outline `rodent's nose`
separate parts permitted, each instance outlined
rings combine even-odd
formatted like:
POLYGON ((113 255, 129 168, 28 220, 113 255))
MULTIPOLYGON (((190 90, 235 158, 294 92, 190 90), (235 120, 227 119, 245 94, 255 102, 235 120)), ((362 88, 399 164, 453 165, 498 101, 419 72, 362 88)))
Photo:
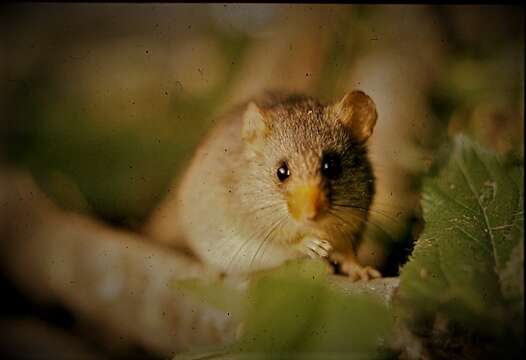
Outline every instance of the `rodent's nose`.
POLYGON ((288 208, 289 212, 294 219, 298 221, 307 221, 305 220, 313 221, 317 219, 324 211, 327 205, 327 199, 323 190, 319 184, 315 183, 296 186, 288 193, 288 208))

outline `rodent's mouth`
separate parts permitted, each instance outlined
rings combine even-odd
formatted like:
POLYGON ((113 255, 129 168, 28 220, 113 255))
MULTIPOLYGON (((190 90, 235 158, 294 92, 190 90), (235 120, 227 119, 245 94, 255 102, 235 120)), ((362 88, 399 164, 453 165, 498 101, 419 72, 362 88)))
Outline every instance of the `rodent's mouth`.
POLYGON ((320 184, 316 182, 298 185, 297 185, 287 193, 287 201, 288 211, 291 217, 297 222, 304 224, 316 224, 326 215, 326 211, 328 207, 328 200, 323 189, 321 188, 320 184))
POLYGON ((321 232, 325 232, 325 230, 329 225, 329 215, 326 211, 318 215, 315 219, 302 219, 298 220, 291 216, 291 219, 298 229, 302 229, 300 230, 311 235, 318 234, 321 232))

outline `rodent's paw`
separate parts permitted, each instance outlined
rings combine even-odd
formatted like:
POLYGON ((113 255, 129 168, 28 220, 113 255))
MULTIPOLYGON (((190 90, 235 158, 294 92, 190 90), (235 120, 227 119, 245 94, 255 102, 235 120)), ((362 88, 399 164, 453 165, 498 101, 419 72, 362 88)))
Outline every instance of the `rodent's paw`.
POLYGON ((372 279, 381 277, 381 273, 377 270, 372 267, 368 266, 363 266, 359 264, 354 260, 348 260, 340 263, 340 268, 341 272, 345 274, 349 277, 351 281, 355 281, 362 280, 366 281, 372 279))
POLYGON ((323 257, 327 257, 332 249, 332 245, 326 240, 325 240, 310 236, 306 236, 301 243, 302 247, 302 251, 310 257, 312 258, 323 257))

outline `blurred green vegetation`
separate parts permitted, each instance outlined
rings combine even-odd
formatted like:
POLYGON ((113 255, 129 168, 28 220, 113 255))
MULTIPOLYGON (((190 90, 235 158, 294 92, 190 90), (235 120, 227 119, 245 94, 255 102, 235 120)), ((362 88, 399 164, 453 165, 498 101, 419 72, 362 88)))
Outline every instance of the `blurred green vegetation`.
POLYGON ((242 326, 241 336, 235 343, 219 349, 199 350, 178 356, 175 359, 222 358, 249 359, 357 359, 388 358, 392 355, 386 346, 387 338, 393 329, 394 319, 382 299, 362 294, 350 295, 331 284, 328 274, 327 265, 321 261, 300 260, 290 262, 275 270, 261 272, 251 279, 249 288, 245 291, 234 289, 227 284, 216 284, 211 292, 209 283, 196 281, 177 284, 177 288, 187 293, 217 306, 225 311, 225 304, 230 304, 232 316, 239 316, 242 326))
MULTIPOLYGON (((213 120, 212 116, 225 100, 239 73, 246 51, 257 39, 248 31, 213 17, 207 7, 180 7, 173 11, 174 23, 164 15, 164 7, 141 6, 148 14, 140 15, 130 7, 98 7, 94 3, 83 10, 65 6, 49 10, 27 5, 11 5, 8 20, 4 24, 9 55, 7 62, 7 81, 4 85, 7 114, 4 126, 8 161, 26 166, 32 170, 43 188, 65 207, 96 214, 107 220, 130 226, 139 224, 160 199, 213 120), (33 21, 36 28, 27 27, 33 21)), ((463 15, 462 9, 445 6, 434 7, 437 19, 444 31, 444 40, 448 49, 447 63, 429 100, 438 120, 447 124, 451 118, 460 117, 461 128, 473 121, 473 113, 481 104, 508 118, 509 132, 515 147, 522 141, 516 130, 521 127, 523 84, 523 25, 514 8, 499 8, 497 12, 487 8, 472 8, 463 15), (480 31, 479 36, 473 36, 473 28, 480 31)), ((373 6, 342 7, 338 22, 330 25, 331 40, 323 56, 319 78, 314 93, 324 100, 332 99, 340 75, 371 40, 368 35, 374 26, 370 19, 377 9, 373 6)))
MULTIPOLYGON (((426 227, 416 244, 410 260, 401 270, 401 280, 397 303, 401 304, 402 315, 417 334, 434 330, 451 339, 457 336, 485 338, 484 355, 490 358, 504 356, 515 359, 524 350, 523 331, 524 308, 524 255, 524 218, 523 207, 524 161, 518 162, 511 158, 504 158, 463 136, 457 136, 447 163, 436 177, 426 178, 423 193, 423 204, 426 227), (439 318, 443 325, 437 324, 439 318)), ((468 356, 470 350, 463 349, 470 359, 474 355, 468 356)))
MULTIPOLYGON (((248 41, 247 35, 237 31, 226 31, 210 23, 202 28, 200 36, 212 38, 228 63, 223 70, 223 81, 213 84, 197 95, 188 93, 179 80, 171 81, 165 88, 161 82, 154 94, 144 94, 138 89, 101 88, 100 92, 107 91, 107 101, 95 108, 100 99, 92 99, 98 95, 80 96, 69 88, 74 84, 63 85, 62 63, 56 63, 52 53, 42 63, 38 63, 21 79, 12 80, 10 88, 11 114, 8 120, 7 145, 8 160, 31 169, 40 185, 64 207, 95 214, 109 221, 130 226, 138 225, 160 199, 178 170, 190 155, 212 120, 210 116, 224 99, 232 79, 239 69, 239 60, 248 41), (166 99, 160 109, 148 104, 151 96, 166 99), (112 96, 127 97, 124 110, 118 100, 113 105, 112 96)), ((133 58, 117 55, 116 77, 125 78, 132 75, 120 68, 120 63, 134 63, 139 71, 143 68, 144 58, 149 56, 149 51, 136 51, 133 58)), ((64 75, 77 81, 76 76, 64 75)), ((85 69, 88 77, 92 69, 85 69)), ((119 52, 119 48, 109 50, 119 52)))

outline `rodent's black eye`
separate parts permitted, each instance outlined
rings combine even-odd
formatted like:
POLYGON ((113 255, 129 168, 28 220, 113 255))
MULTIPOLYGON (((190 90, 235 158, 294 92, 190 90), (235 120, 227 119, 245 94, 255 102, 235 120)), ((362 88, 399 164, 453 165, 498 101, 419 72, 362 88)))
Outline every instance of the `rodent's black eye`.
POLYGON ((278 179, 282 182, 286 180, 290 175, 290 172, 286 163, 284 161, 277 170, 277 175, 278 179))
POLYGON ((342 170, 341 161, 339 156, 335 154, 326 154, 322 159, 321 171, 323 175, 330 179, 335 179, 341 174, 342 170))

